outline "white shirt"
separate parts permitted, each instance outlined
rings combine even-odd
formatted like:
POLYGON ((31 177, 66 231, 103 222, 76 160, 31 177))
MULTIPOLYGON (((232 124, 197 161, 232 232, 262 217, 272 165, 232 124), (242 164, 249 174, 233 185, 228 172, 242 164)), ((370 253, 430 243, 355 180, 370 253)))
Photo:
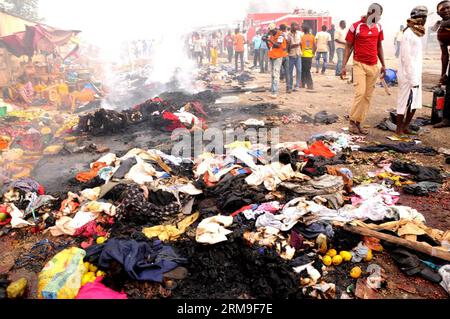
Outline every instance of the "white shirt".
MULTIPOLYGON (((345 43, 346 41, 346 37, 348 30, 346 29, 342 29, 339 27, 336 33, 335 40, 337 40, 341 41, 345 43)), ((346 44, 340 44, 342 43, 334 42, 336 43, 335 45, 336 49, 345 49, 346 44)))
POLYGON ((328 32, 322 31, 320 32, 318 32, 316 36, 317 46, 317 52, 328 52, 329 49, 328 44, 332 39, 330 34, 328 32))

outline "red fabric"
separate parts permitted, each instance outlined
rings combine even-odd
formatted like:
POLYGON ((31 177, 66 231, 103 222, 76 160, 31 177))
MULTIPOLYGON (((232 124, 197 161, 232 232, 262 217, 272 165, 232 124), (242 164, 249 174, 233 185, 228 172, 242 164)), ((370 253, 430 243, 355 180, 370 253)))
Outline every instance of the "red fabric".
POLYGON ((165 127, 166 130, 171 132, 179 128, 186 128, 181 122, 178 117, 174 114, 170 112, 165 111, 162 115, 164 120, 170 121, 173 122, 165 127))
POLYGON ((346 37, 346 41, 354 43, 354 59, 355 61, 369 65, 376 65, 378 62, 378 42, 384 40, 384 34, 382 28, 380 24, 373 24, 371 28, 365 23, 365 19, 363 19, 355 23, 351 26, 346 37))
POLYGON ((106 236, 106 233, 100 225, 97 225, 96 221, 92 221, 87 224, 77 229, 74 235, 76 237, 80 237, 91 238, 95 236, 99 237, 102 236, 106 236))
POLYGON ((39 184, 38 193, 38 195, 43 195, 45 194, 45 190, 43 186, 39 184))
POLYGON ((11 53, 18 57, 25 55, 32 57, 35 51, 39 51, 47 53, 53 53, 57 47, 67 44, 73 36, 77 35, 81 31, 69 30, 69 31, 54 29, 50 27, 41 25, 34 26, 26 26, 26 31, 17 33, 0 38, 0 40, 11 53))
POLYGON ((237 211, 230 215, 233 217, 235 217, 241 213, 247 210, 251 210, 253 208, 252 205, 247 205, 249 206, 246 206, 237 211))
POLYGON ((332 158, 336 156, 322 141, 318 141, 313 144, 306 150, 303 152, 308 155, 318 156, 322 156, 326 158, 332 158))

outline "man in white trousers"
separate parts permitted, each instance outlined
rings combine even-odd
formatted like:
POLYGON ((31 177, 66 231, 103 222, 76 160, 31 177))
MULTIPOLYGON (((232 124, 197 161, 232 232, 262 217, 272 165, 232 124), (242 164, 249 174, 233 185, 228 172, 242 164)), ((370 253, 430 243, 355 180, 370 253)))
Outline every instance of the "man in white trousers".
POLYGON ((412 134, 409 128, 411 121, 417 110, 422 108, 422 67, 423 63, 422 42, 422 38, 425 34, 425 25, 428 14, 428 9, 424 6, 417 6, 412 10, 410 19, 407 20, 407 26, 404 31, 402 42, 400 49, 398 77, 399 87, 397 111, 397 135, 412 134))

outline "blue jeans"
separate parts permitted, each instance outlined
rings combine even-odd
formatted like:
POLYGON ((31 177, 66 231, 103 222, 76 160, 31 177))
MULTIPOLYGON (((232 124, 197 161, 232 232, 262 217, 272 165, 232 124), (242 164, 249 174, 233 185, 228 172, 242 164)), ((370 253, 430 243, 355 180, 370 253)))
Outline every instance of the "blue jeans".
POLYGON ((296 83, 295 88, 300 88, 301 84, 302 63, 301 58, 302 57, 296 56, 290 56, 289 59, 289 72, 290 76, 289 81, 289 89, 293 89, 293 82, 294 76, 293 72, 295 66, 296 72, 296 83))
POLYGON ((325 72, 327 68, 328 58, 328 52, 318 52, 316 56, 316 70, 318 74, 320 67, 320 59, 323 58, 323 62, 322 73, 326 73, 325 72))
POLYGON ((345 49, 341 48, 340 48, 336 49, 336 51, 338 60, 336 66, 336 76, 340 76, 342 72, 343 62, 343 58, 345 49))

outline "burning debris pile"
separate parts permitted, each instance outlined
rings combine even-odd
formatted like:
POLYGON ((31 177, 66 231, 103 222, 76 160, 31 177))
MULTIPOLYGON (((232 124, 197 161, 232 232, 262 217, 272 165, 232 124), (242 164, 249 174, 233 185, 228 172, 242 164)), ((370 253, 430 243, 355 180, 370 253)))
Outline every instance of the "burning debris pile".
POLYGON ((119 112, 112 110, 101 109, 89 114, 80 116, 79 124, 77 130, 81 133, 87 133, 93 135, 100 135, 113 134, 125 131, 129 126, 147 122, 153 127, 167 132, 171 132, 178 128, 184 128, 191 129, 194 127, 205 128, 207 113, 211 112, 209 105, 213 103, 220 96, 210 91, 206 91, 193 95, 182 93, 167 93, 160 96, 163 98, 155 98, 147 101, 130 109, 119 112))
MULTIPOLYGON (((30 179, 19 179, 5 185, 0 211, 2 236, 44 234, 53 245, 36 246, 18 258, 14 269, 26 268, 39 274, 37 297, 45 299, 66 298, 99 298, 116 299, 152 297, 197 298, 363 298, 367 293, 378 294, 386 289, 386 277, 376 261, 391 255, 407 275, 417 274, 448 289, 448 264, 450 257, 446 247, 450 233, 426 226, 424 215, 409 207, 397 205, 400 198, 400 190, 418 182, 434 182, 438 192, 445 180, 441 171, 397 161, 392 163, 385 162, 362 183, 357 182, 350 167, 361 140, 345 134, 331 132, 312 137, 308 142, 285 143, 275 146, 267 153, 267 146, 241 141, 228 145, 229 155, 223 156, 206 153, 192 159, 176 157, 157 150, 133 149, 121 156, 110 152, 89 165, 90 171, 79 171, 74 177, 83 186, 80 192, 70 192, 60 198, 50 197, 38 182, 30 179), (65 280, 58 279, 61 272, 66 272, 65 280), (26 259, 34 253, 36 262, 26 259)), ((137 108, 144 114, 152 114, 157 111, 168 112, 166 104, 173 105, 173 110, 186 103, 197 103, 180 95, 168 94, 165 100, 152 100, 137 108)), ((199 107, 192 106, 197 114, 203 113, 199 107)))

